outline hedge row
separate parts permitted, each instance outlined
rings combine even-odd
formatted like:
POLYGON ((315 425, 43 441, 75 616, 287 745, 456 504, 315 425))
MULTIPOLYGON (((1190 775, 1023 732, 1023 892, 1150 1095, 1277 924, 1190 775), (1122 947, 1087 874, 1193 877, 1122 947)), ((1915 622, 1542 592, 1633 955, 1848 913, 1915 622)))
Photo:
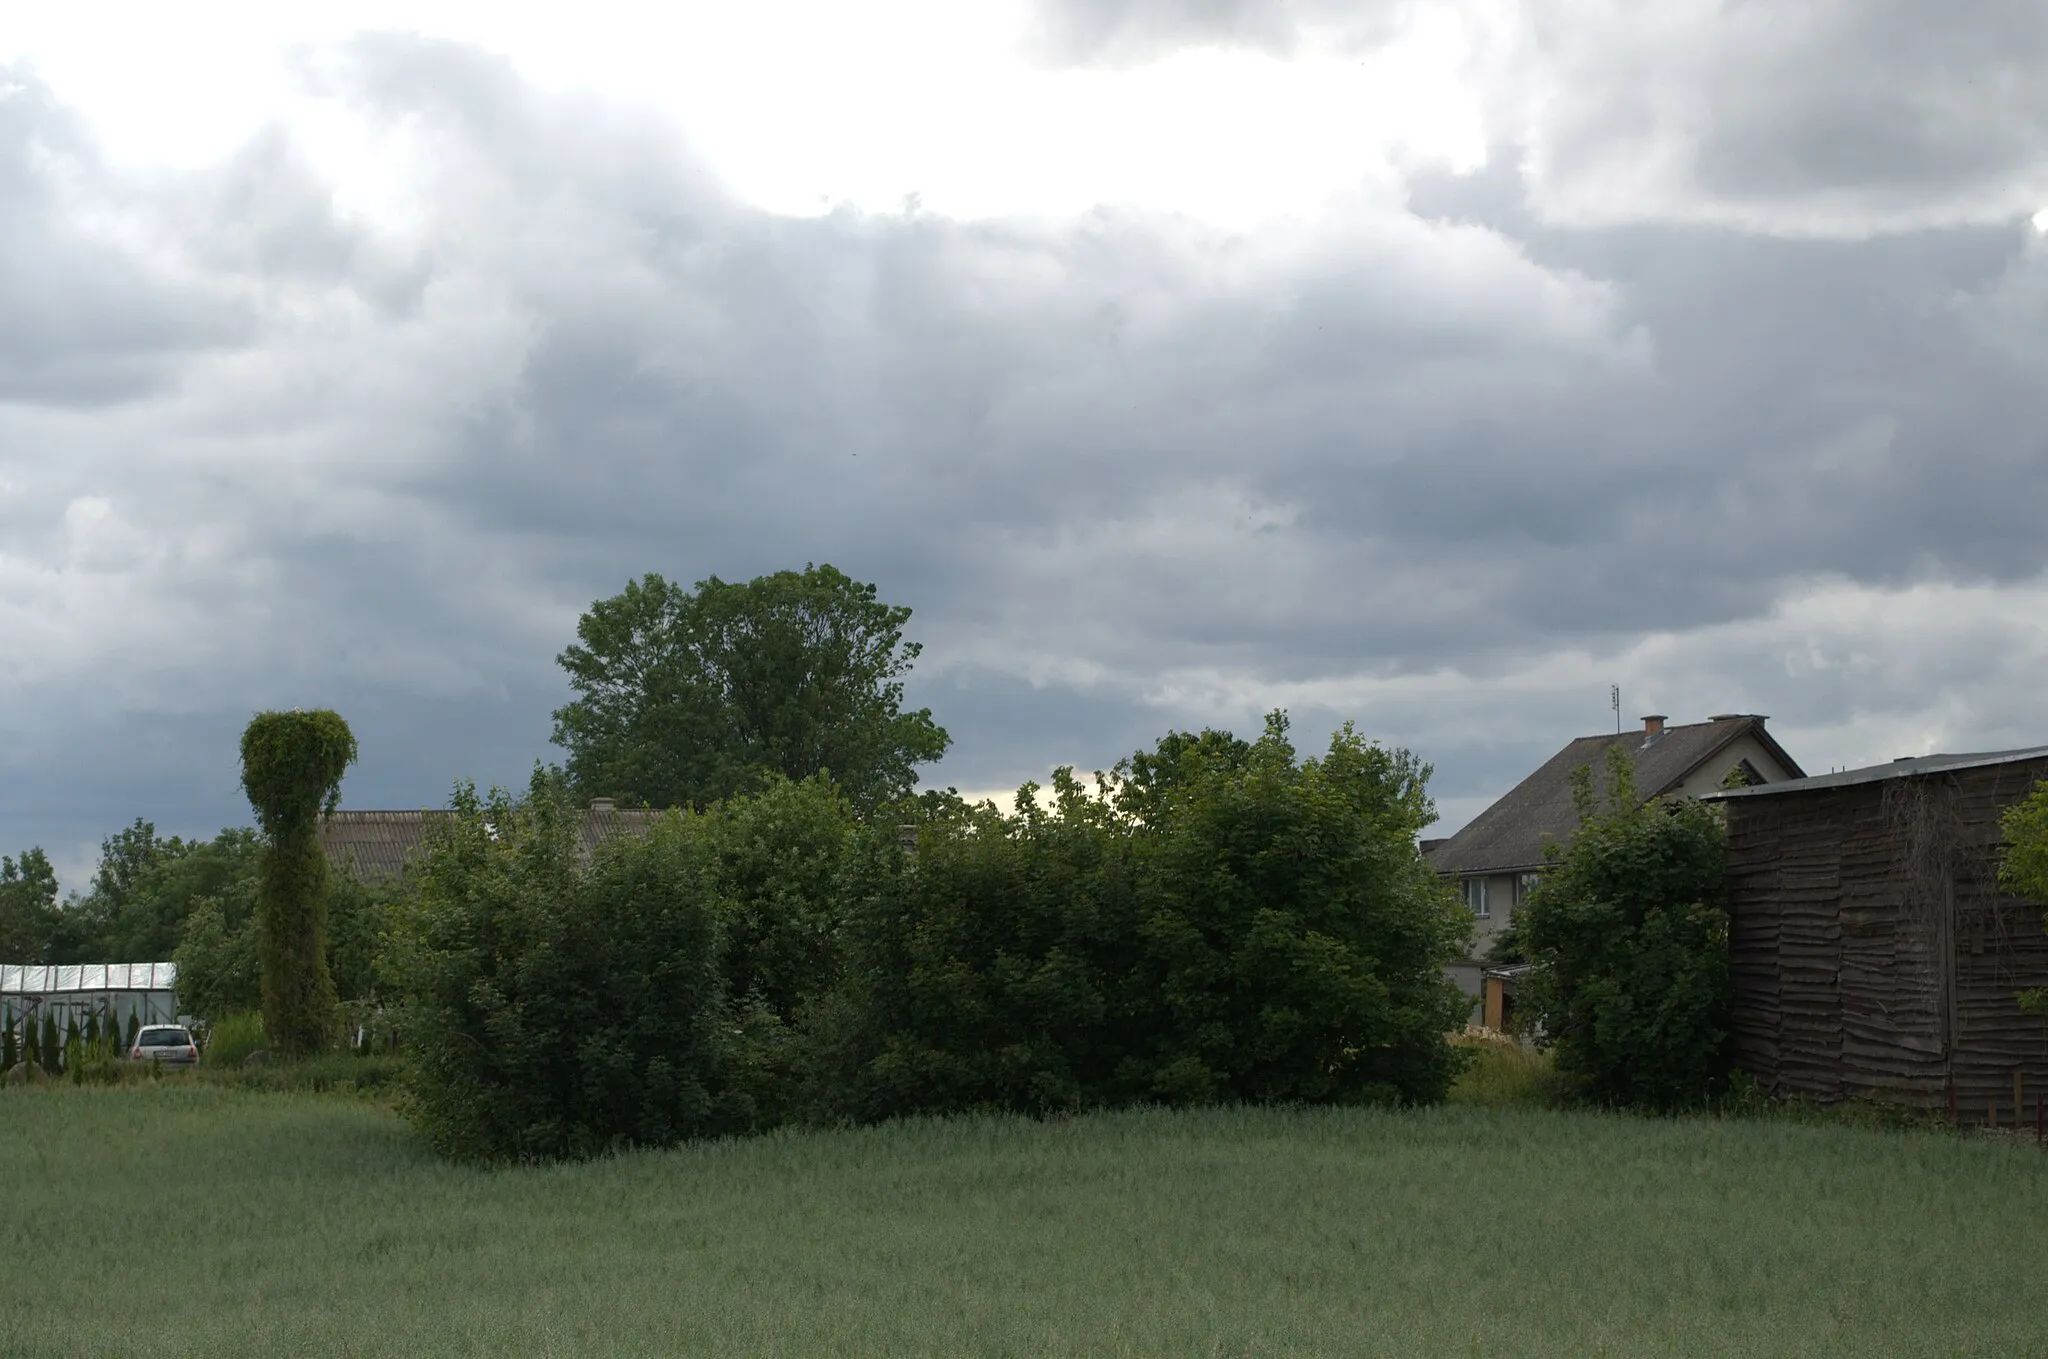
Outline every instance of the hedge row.
POLYGON ((914 847, 893 817, 862 824, 826 780, 780 784, 700 813, 669 812, 644 839, 617 838, 586 863, 577 852, 579 813, 558 781, 538 771, 524 799, 458 788, 454 815, 396 914, 383 967, 404 1008, 412 1116, 436 1148, 457 1158, 541 1160, 800 1122, 844 1122, 966 1110, 1065 1111, 1149 1102, 1282 1101, 1415 1103, 1442 1099, 1459 1061, 1446 1039, 1469 1004, 1443 971, 1466 947, 1470 919, 1417 855, 1416 834, 1431 818, 1424 765, 1342 730, 1321 759, 1297 760, 1278 713, 1256 743, 1217 733, 1170 737, 1089 791, 1063 771, 1045 808, 1028 785, 1014 814, 933 796, 916 805, 914 847))

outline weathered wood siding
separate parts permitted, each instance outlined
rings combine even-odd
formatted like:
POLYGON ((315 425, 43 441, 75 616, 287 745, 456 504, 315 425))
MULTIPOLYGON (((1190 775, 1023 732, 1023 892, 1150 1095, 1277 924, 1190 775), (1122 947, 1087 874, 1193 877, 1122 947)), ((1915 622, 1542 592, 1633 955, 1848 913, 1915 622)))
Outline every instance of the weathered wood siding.
POLYGON ((1733 1060, 1772 1091, 1832 1102, 1865 1096, 1942 1111, 1953 1093, 1961 1120, 1982 1123, 1995 1100, 2001 1123, 2012 1118, 2016 1075, 2030 1123, 2037 1095, 2048 1094, 2048 1020, 2020 1013, 2016 992, 2048 985, 2048 936, 2040 908, 1997 890, 1999 816, 2048 774, 2048 760, 2031 760, 1864 784, 1731 800, 1727 805, 1731 870, 1731 945, 1734 979, 1733 1060))

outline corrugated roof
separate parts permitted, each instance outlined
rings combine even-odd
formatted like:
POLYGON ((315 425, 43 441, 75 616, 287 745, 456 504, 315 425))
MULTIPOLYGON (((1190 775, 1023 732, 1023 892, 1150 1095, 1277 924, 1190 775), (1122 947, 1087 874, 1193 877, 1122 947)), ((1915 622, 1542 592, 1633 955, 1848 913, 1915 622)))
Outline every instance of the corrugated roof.
POLYGON ((1577 738, 1456 834, 1427 854, 1430 865, 1445 873, 1497 872, 1536 868, 1544 862, 1546 841, 1566 840, 1579 825, 1571 791, 1571 773, 1581 766, 1591 766, 1602 785, 1607 748, 1620 744, 1632 757, 1637 792, 1647 799, 1672 792, 1723 749, 1745 736, 1752 736, 1795 777, 1803 771, 1764 729, 1764 718, 1754 715, 1730 715, 1712 721, 1666 727, 1653 738, 1641 730, 1577 738))
POLYGON ((41 994, 118 991, 168 991, 175 988, 176 966, 172 962, 128 964, 36 965, 0 964, 0 994, 41 994))
POLYGON ((1897 778, 1922 776, 2030 760, 2048 760, 2048 745, 2007 751, 1958 754, 1938 754, 1900 759, 1883 764, 1790 780, 1754 787, 1724 790, 1707 795, 1703 800, 1712 800, 1803 792, 1857 785, 1897 778))
MULTIPOLYGON (((323 818, 318 832, 321 846, 333 863, 365 880, 397 877, 411 858, 421 853, 431 829, 446 822, 454 813, 446 810, 393 811, 339 810, 323 818)), ((661 814, 655 811, 594 807, 586 809, 578 840, 586 854, 611 837, 625 832, 643 836, 661 814)))

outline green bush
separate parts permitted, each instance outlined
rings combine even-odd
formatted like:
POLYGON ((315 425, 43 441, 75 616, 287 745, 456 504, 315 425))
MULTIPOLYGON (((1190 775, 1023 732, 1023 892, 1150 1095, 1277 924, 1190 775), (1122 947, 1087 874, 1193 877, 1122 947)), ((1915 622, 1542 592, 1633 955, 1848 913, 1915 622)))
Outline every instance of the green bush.
POLYGON ((1696 1107, 1715 1097, 1726 1078, 1725 1051, 1731 1001, 1724 828, 1715 810, 1693 799, 1647 803, 1637 801, 1626 751, 1610 746, 1607 808, 1596 810, 1590 769, 1578 770, 1575 787, 1582 825, 1517 915, 1519 934, 1533 968, 1524 987, 1527 1014, 1538 1022, 1559 1072, 1581 1096, 1597 1102, 1656 1110, 1696 1107))
POLYGON ((202 1066, 210 1068, 240 1068, 251 1054, 268 1046, 262 1015, 258 1012, 246 1012, 215 1021, 210 1027, 201 1057, 202 1066))
POLYGON ((45 1009, 42 1021, 39 1063, 46 1071, 56 1075, 62 1068, 62 1048, 59 1031, 53 1011, 45 1009))
POLYGON ((0 1074, 10 1069, 20 1060, 15 1017, 10 1010, 0 1017, 0 1074))
POLYGON ((593 1154, 628 1145, 655 1145, 751 1125, 753 1118, 727 1087, 720 1067, 734 1037, 720 977, 717 916, 709 857, 684 816, 672 813, 644 838, 618 837, 585 866, 577 861, 578 818, 559 778, 537 770, 523 803, 497 791, 481 800, 471 785, 457 787, 451 823, 438 833, 419 875, 417 896, 399 905, 387 967, 404 997, 401 1018, 407 1037, 409 1113, 431 1145, 451 1157, 480 1160, 534 1160, 593 1154))
POLYGON ((1442 971, 1469 939, 1469 921, 1416 853, 1415 834, 1432 818, 1419 763, 1339 731, 1323 759, 1298 762, 1278 713, 1255 744, 1217 733, 1172 738, 1123 766, 1122 788, 1103 782, 1092 796, 1064 769, 1055 778, 1055 808, 1042 810, 1028 785, 1012 817, 987 804, 926 825, 908 870, 890 871, 886 849, 871 850, 867 888, 850 932, 849 995, 828 1035, 827 1105, 843 1118, 974 1109, 1040 1111, 1150 1102, 1177 1104, 1228 1101, 1415 1102, 1442 1100, 1464 1059, 1445 1039, 1469 1004, 1442 971))

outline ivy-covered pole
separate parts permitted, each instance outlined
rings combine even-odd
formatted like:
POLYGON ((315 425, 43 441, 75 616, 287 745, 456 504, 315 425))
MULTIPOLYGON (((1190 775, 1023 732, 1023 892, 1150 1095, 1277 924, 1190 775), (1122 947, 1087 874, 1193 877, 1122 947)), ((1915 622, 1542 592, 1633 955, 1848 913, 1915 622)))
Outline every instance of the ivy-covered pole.
POLYGON ((345 721, 334 711, 260 712, 246 728, 241 741, 243 784, 267 842, 261 864, 256 912, 263 1015, 269 1041, 280 1056, 300 1056, 323 1050, 333 1037, 338 1000, 327 963, 327 866, 317 839, 318 817, 338 805, 340 779, 357 757, 357 743, 345 721))

